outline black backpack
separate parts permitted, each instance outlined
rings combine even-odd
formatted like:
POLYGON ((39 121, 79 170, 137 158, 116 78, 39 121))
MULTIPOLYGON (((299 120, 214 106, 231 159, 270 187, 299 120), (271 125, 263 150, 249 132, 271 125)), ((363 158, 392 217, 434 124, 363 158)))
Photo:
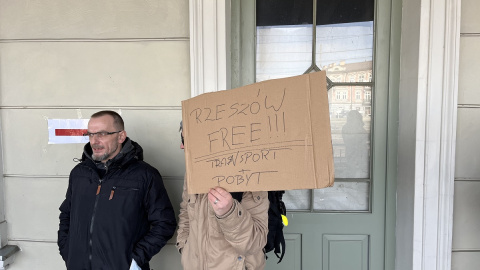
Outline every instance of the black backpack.
MULTIPOLYGON (((273 250, 275 254, 279 259, 278 263, 282 262, 285 252, 285 241, 283 231, 284 224, 283 223, 282 215, 286 216, 286 208, 282 198, 285 191, 268 191, 268 198, 270 202, 268 213, 268 225, 269 231, 267 237, 267 242, 264 248, 264 252, 267 253, 273 250)), ((243 192, 232 192, 232 197, 241 203, 243 195, 243 192)))

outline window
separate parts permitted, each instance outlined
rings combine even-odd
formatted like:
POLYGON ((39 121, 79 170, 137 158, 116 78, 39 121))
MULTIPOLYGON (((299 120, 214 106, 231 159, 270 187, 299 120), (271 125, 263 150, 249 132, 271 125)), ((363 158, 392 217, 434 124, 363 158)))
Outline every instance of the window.
POLYGON ((371 91, 366 91, 365 94, 365 100, 369 102, 371 101, 371 91))
POLYGON ((256 81, 299 75, 320 70, 326 70, 328 79, 330 115, 336 179, 334 188, 314 190, 287 191, 285 198, 288 209, 319 211, 369 211, 371 186, 370 177, 371 91, 373 87, 372 80, 373 54, 373 28, 374 0, 349 0, 341 1, 329 0, 320 2, 316 0, 256 0, 256 81))
POLYGON ((347 98, 347 91, 343 91, 340 90, 336 91, 336 99, 339 100, 346 100, 347 98))

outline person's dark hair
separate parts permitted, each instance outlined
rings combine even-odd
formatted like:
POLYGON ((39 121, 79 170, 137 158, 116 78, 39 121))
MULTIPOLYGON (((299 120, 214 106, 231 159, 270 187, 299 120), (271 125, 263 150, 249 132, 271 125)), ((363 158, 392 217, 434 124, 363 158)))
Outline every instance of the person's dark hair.
POLYGON ((124 122, 121 116, 116 112, 108 110, 103 110, 105 111, 100 111, 95 113, 91 115, 91 118, 96 118, 101 117, 107 115, 112 116, 114 120, 114 125, 117 130, 124 130, 124 122))
POLYGON ((184 145, 183 129, 183 123, 181 120, 180 124, 179 133, 180 131, 182 145, 184 145))

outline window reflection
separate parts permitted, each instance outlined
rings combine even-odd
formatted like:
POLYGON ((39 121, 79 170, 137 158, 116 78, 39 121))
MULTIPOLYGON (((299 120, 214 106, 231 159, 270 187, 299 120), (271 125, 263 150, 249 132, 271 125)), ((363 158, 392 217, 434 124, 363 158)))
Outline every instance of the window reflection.
MULTIPOLYGON (((350 83, 365 82, 365 78, 372 79, 373 29, 373 21, 368 22, 348 23, 337 25, 325 25, 317 26, 316 57, 318 66, 327 72, 327 76, 334 82, 350 83)), ((281 26, 257 26, 256 66, 256 82, 267 80, 300 75, 304 73, 312 63, 312 25, 285 25, 281 26)))
POLYGON ((367 182, 336 182, 333 187, 322 189, 318 189, 314 190, 314 210, 337 211, 369 211, 369 200, 370 184, 367 182))
POLYGON ((327 70, 327 76, 330 77, 334 74, 342 74, 342 82, 363 82, 361 75, 365 76, 367 69, 371 75, 373 54, 373 21, 358 22, 317 26, 316 49, 316 53, 317 65, 323 70, 327 70), (365 73, 358 73, 357 69, 365 70, 365 73), (354 73, 345 72, 347 65, 349 70, 354 73))
POLYGON ((357 107, 352 110, 348 107, 340 106, 330 107, 330 113, 332 136, 333 153, 334 157, 335 173, 335 178, 369 178, 370 174, 369 170, 370 166, 370 129, 371 123, 370 108, 357 107))
POLYGON ((256 73, 256 82, 272 79, 282 78, 300 75, 311 65, 312 59, 312 25, 302 25, 300 26, 269 26, 257 27, 256 73))
MULTIPOLYGON (((257 16, 256 43, 256 82, 299 75, 314 69, 325 70, 330 83, 328 94, 336 179, 347 178, 370 179, 370 173, 372 89, 374 14, 374 0, 321 1, 317 0, 256 0, 257 16), (311 14, 316 2, 316 13, 311 14)), ((308 191, 287 191, 285 199, 289 209, 342 210, 364 211, 369 210, 370 184, 361 180, 357 182, 336 182, 334 187, 313 191, 314 206, 310 205, 308 191)))

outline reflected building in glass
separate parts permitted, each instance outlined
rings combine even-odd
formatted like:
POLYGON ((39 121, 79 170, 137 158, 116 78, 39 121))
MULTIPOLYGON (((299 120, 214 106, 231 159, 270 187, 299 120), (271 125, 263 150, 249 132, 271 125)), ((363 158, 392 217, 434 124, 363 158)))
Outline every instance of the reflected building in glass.
POLYGON ((372 90, 371 86, 361 85, 355 83, 371 82, 372 78, 372 61, 353 63, 347 63, 343 62, 328 65, 323 67, 332 82, 340 85, 331 88, 329 95, 330 115, 336 174, 336 178, 369 178, 369 163, 372 98, 372 90))

